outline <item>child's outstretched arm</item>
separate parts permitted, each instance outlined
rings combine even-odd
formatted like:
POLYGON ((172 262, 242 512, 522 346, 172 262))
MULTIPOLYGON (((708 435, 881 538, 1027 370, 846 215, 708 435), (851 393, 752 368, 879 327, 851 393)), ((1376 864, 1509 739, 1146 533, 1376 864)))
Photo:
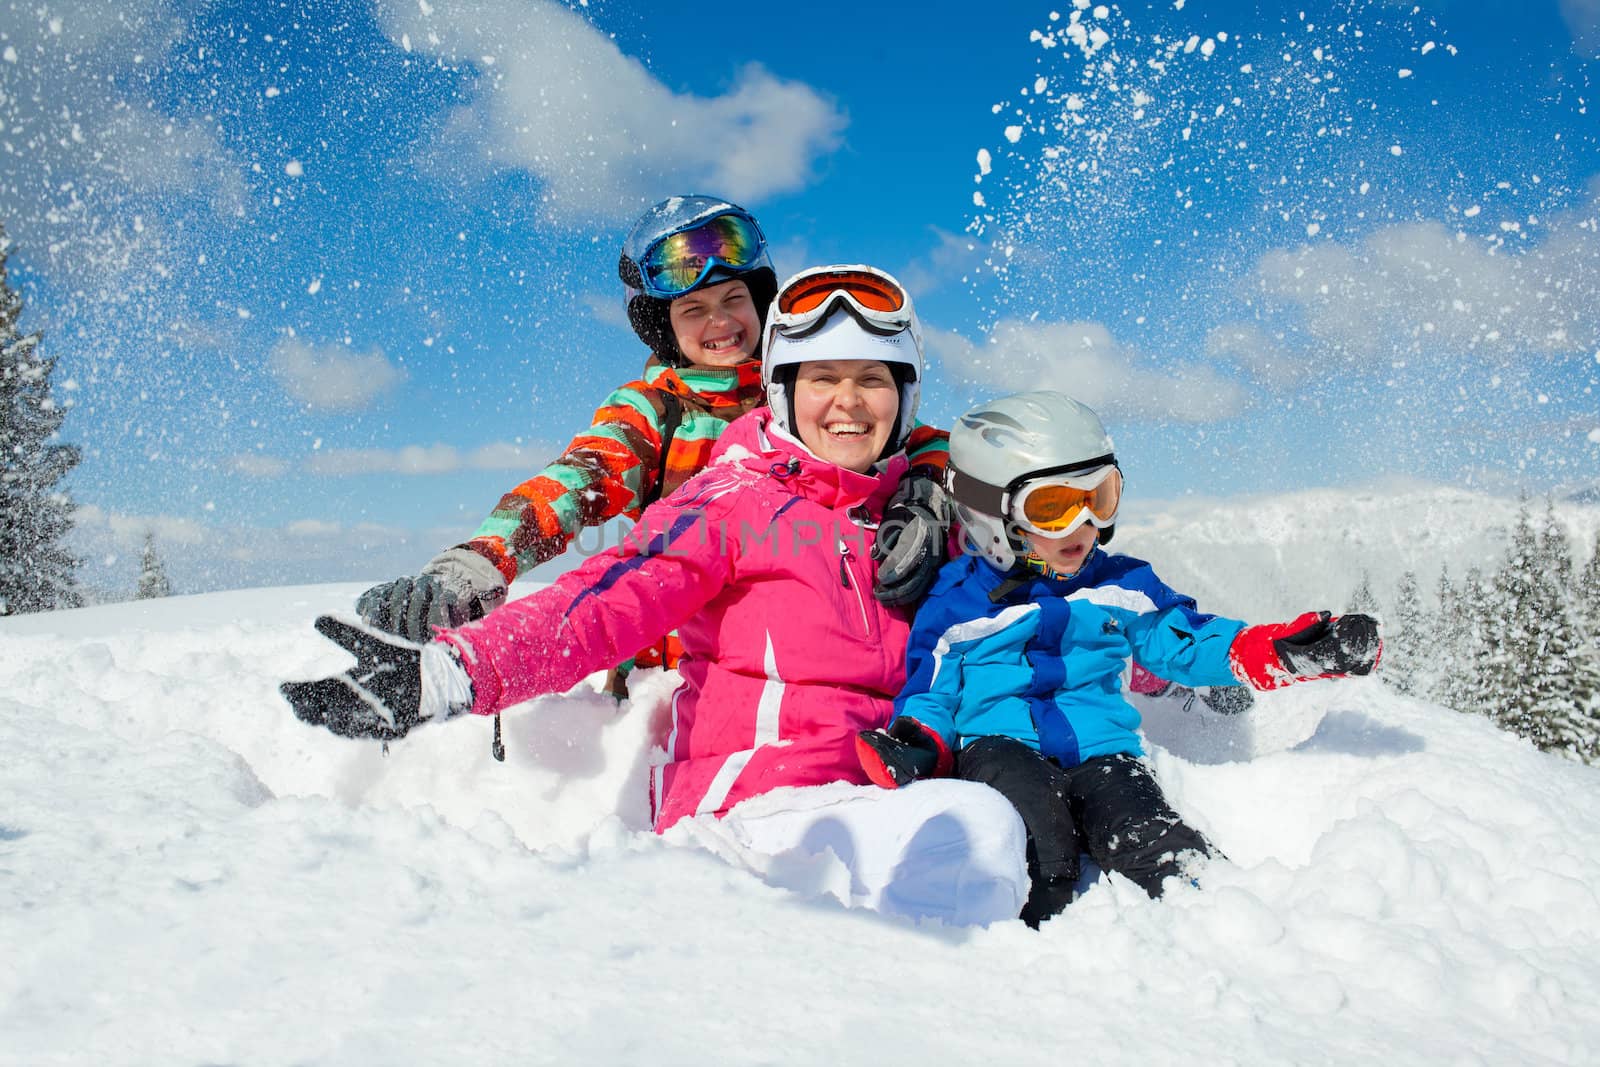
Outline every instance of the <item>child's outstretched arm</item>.
POLYGON ((1333 615, 1326 611, 1306 612, 1290 622, 1249 626, 1240 631, 1230 647, 1229 660, 1236 676, 1261 691, 1309 680, 1371 674, 1382 656, 1382 642, 1379 624, 1373 617, 1362 614, 1333 615))

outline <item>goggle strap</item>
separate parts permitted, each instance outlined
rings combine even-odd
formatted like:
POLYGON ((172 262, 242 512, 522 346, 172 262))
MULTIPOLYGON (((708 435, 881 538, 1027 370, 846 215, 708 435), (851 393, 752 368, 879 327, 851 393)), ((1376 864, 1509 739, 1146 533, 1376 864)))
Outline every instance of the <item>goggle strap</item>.
POLYGON ((957 502, 981 514, 1001 518, 1005 517, 1005 505, 1007 490, 968 475, 951 465, 948 469, 947 487, 950 494, 957 502))
POLYGON ((619 276, 626 288, 642 291, 644 287, 639 265, 624 251, 620 257, 618 269, 619 276))

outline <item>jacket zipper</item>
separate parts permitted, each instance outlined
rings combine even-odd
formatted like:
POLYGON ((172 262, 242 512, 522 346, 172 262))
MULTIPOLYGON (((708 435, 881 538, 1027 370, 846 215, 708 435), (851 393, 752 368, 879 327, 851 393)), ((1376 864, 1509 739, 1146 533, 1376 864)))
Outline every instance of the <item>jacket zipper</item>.
POLYGON ((864 600, 847 564, 848 560, 852 558, 845 540, 841 536, 838 542, 840 577, 842 586, 850 589, 854 592, 860 611, 865 636, 871 636, 871 626, 864 600))

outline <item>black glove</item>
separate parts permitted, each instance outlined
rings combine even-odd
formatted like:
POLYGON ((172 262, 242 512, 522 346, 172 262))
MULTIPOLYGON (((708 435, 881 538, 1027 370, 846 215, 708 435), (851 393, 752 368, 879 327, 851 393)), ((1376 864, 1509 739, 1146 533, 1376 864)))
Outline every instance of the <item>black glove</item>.
POLYGON ((936 475, 915 467, 901 481, 887 504, 871 554, 872 559, 878 563, 874 592, 878 601, 891 606, 914 605, 925 596, 946 560, 946 548, 952 511, 948 495, 936 475))
POLYGON ((1316 623, 1299 632, 1278 639, 1274 643, 1283 666, 1293 675, 1313 677, 1347 675, 1365 676, 1371 673, 1380 658, 1382 647, 1377 619, 1363 614, 1329 616, 1324 613, 1316 623))
POLYGON ((857 755, 870 780, 885 788, 898 788, 918 779, 948 771, 951 762, 948 751, 939 739, 917 721, 906 716, 900 716, 893 721, 888 730, 859 731, 857 737, 857 755))
POLYGON ((507 584, 490 560, 468 548, 457 547, 435 556, 419 573, 376 585, 362 594, 356 605, 357 614, 371 627, 421 643, 431 639, 434 626, 455 627, 480 618, 506 600, 507 584))
POLYGON ((308 682, 287 682, 278 687, 300 720, 323 727, 340 736, 388 741, 402 737, 422 719, 421 647, 372 633, 325 614, 315 620, 315 629, 356 656, 357 664, 340 676, 308 682))

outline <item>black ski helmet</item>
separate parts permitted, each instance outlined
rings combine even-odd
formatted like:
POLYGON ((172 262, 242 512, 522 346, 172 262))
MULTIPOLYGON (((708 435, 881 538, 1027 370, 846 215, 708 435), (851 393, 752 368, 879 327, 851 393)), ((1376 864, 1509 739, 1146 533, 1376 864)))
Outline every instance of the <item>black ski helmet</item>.
POLYGON ((714 284, 732 280, 745 281, 763 327, 778 287, 764 238, 754 217, 737 205, 720 198, 694 195, 672 197, 653 206, 640 217, 624 242, 617 270, 626 290, 626 308, 631 327, 652 352, 671 366, 683 366, 685 359, 678 346, 670 322, 669 307, 673 299, 714 284), (749 225, 759 240, 749 261, 737 267, 712 258, 702 275, 687 288, 670 295, 651 293, 651 280, 641 266, 653 249, 668 237, 692 230, 727 214, 749 225))

